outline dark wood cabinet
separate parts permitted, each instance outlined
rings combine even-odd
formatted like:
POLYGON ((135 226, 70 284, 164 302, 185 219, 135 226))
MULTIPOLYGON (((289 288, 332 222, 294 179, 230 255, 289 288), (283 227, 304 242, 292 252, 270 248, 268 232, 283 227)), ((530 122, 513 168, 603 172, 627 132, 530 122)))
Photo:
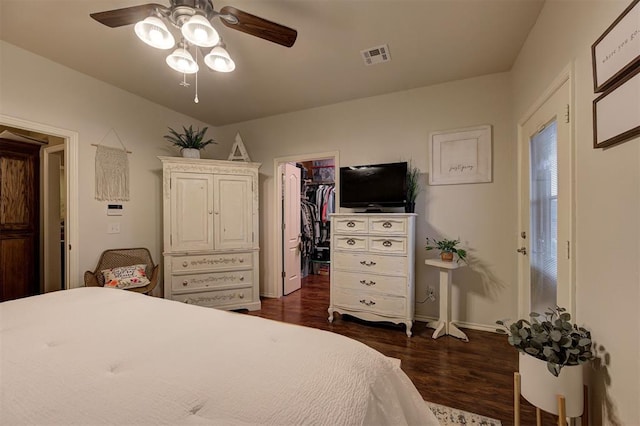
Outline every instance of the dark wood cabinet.
POLYGON ((22 143, 0 138, 0 301, 10 300, 39 293, 39 145, 22 143))

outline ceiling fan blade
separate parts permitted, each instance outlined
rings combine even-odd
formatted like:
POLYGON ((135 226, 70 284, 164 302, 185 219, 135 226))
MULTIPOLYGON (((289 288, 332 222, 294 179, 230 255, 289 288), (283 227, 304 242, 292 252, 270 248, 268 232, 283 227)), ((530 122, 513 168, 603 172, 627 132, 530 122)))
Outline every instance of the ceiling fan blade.
POLYGON ((142 5, 94 13, 90 14, 90 17, 107 26, 113 28, 131 24, 133 24, 146 18, 155 10, 167 9, 163 5, 152 3, 142 5))
POLYGON ((295 43, 297 36, 297 31, 288 27, 276 23, 259 17, 229 6, 225 6, 220 10, 221 20, 225 26, 290 48, 295 43), (225 20, 223 16, 228 14, 234 17, 239 21, 236 23, 231 23, 225 20))

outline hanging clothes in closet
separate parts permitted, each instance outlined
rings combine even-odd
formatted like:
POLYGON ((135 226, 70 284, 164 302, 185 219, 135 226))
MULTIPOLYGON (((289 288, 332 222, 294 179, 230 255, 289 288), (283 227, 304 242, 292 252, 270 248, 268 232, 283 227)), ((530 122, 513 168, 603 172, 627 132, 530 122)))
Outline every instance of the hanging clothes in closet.
POLYGON ((329 260, 329 253, 328 251, 330 234, 329 227, 330 223, 329 219, 329 215, 335 212, 335 189, 333 184, 315 184, 311 182, 305 182, 303 194, 301 198, 301 238, 302 242, 301 253, 301 259, 303 274, 311 269, 309 264, 312 259, 319 260, 329 260))

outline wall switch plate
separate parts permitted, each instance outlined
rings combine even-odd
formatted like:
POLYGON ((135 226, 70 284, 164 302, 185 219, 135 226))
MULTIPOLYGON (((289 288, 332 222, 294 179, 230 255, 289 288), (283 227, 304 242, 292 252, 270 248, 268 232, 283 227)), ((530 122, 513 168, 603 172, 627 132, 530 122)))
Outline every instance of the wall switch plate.
POLYGON ((120 233, 120 223, 118 222, 114 222, 116 223, 109 223, 107 233, 110 234, 115 234, 120 233))

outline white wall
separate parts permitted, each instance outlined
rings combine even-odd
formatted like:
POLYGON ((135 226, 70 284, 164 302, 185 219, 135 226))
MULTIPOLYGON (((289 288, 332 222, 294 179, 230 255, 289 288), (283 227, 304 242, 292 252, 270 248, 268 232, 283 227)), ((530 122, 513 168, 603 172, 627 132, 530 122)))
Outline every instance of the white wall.
MULTIPOLYGON (((184 124, 201 127, 206 124, 172 111, 4 42, 0 42, 0 114, 77 132, 79 136, 79 247, 79 276, 74 279, 82 286, 82 273, 87 269, 93 270, 102 251, 108 248, 135 247, 144 246, 149 248, 156 263, 161 261, 162 245, 161 228, 161 165, 156 156, 179 154, 163 137, 167 132, 167 126, 178 128, 184 124), (106 203, 94 200, 94 174, 95 142, 113 146, 120 146, 113 134, 103 141, 110 128, 114 128, 130 151, 130 189, 131 201, 123 203, 125 214, 117 219, 106 215, 106 203), (113 220, 121 223, 121 234, 107 234, 107 224, 113 220)), ((210 147, 202 156, 225 158, 231 147, 223 144, 210 147)))
POLYGON ((513 69, 515 119, 519 119, 567 64, 573 62, 575 69, 575 109, 573 116, 575 129, 577 181, 576 220, 576 316, 576 320, 590 329, 600 358, 590 376, 592 424, 640 425, 640 264, 640 139, 632 140, 606 150, 592 149, 592 102, 594 98, 590 47, 631 1, 601 0, 597 1, 547 1, 513 69))
MULTIPOLYGON (((424 265, 426 237, 459 237, 471 251, 471 266, 454 272, 453 317, 465 323, 491 329, 496 319, 515 316, 516 303, 515 236, 516 232, 515 129, 512 123, 509 75, 503 73, 369 98, 217 128, 217 134, 228 140, 239 130, 252 160, 263 163, 261 170, 261 290, 263 294, 276 295, 273 258, 274 232, 273 158, 336 150, 340 152, 341 166, 410 160, 423 172, 428 171, 427 144, 429 132, 485 124, 493 125, 493 183, 439 186, 426 186, 427 175, 423 176, 424 189, 418 198, 416 210, 418 214, 416 248, 417 300, 425 300, 427 285, 438 289, 438 274, 424 265)), ((438 303, 430 301, 417 305, 417 317, 438 317, 438 303)))

